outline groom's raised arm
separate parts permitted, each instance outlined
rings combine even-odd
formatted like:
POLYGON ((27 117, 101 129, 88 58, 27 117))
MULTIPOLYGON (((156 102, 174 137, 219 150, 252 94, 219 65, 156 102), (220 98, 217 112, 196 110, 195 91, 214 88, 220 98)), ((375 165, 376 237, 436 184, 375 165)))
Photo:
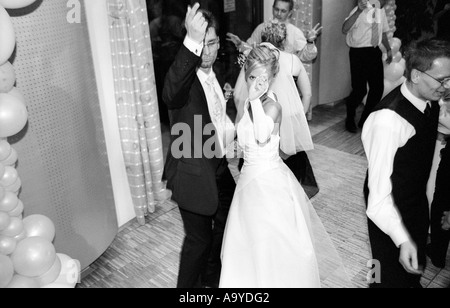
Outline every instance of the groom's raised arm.
POLYGON ((199 5, 197 2, 192 8, 188 7, 185 23, 187 34, 181 47, 173 63, 169 69, 165 78, 162 98, 164 102, 168 107, 168 109, 177 109, 182 107, 187 103, 189 96, 189 92, 196 77, 196 72, 198 67, 201 63, 201 55, 203 47, 203 41, 206 34, 206 30, 207 24, 201 12, 198 12, 199 5))

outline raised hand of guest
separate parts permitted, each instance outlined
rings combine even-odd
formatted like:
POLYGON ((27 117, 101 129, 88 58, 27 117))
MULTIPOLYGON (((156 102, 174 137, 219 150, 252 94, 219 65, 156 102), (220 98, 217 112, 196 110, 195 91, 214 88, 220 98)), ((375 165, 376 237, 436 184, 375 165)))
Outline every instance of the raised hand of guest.
POLYGON ((227 33, 226 36, 227 34, 227 39, 225 40, 231 41, 236 47, 237 49, 242 43, 242 42, 240 38, 236 35, 232 33, 227 33))
POLYGON ((320 35, 323 28, 323 27, 320 26, 320 23, 317 23, 312 29, 308 31, 306 37, 307 41, 311 43, 315 41, 319 35, 320 35))
POLYGON ((202 43, 205 37, 206 33, 207 23, 201 12, 197 12, 200 6, 199 3, 195 3, 193 7, 188 6, 188 8, 185 20, 185 25, 187 32, 187 36, 194 41, 198 43, 202 43))

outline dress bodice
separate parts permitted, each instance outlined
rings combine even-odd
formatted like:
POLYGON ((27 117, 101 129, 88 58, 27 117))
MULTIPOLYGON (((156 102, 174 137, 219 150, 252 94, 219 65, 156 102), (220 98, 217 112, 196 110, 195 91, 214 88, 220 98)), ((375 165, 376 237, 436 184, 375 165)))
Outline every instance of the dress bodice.
POLYGON ((255 137, 253 123, 248 110, 248 100, 245 105, 244 115, 238 124, 237 127, 238 144, 244 154, 245 165, 266 164, 272 162, 279 162, 281 159, 279 155, 279 148, 280 140, 279 133, 273 133, 269 141, 264 144, 259 144, 255 137))

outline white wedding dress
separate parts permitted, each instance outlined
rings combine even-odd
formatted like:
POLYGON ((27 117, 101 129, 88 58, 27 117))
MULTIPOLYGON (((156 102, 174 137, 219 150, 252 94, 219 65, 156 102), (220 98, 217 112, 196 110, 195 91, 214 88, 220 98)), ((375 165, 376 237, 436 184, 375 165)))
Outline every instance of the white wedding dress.
POLYGON ((303 189, 291 171, 283 162, 279 155, 279 133, 272 134, 270 140, 264 145, 260 145, 255 141, 253 126, 248 110, 248 103, 246 103, 244 114, 237 126, 237 130, 239 146, 243 149, 245 162, 238 181, 228 218, 222 246, 222 269, 220 281, 220 288, 316 288, 321 286, 321 278, 325 279, 337 270, 342 264, 324 228, 303 189), (319 240, 321 247, 326 246, 328 250, 322 256, 316 253, 316 244, 319 240), (325 260, 327 273, 319 272, 318 260, 325 260))

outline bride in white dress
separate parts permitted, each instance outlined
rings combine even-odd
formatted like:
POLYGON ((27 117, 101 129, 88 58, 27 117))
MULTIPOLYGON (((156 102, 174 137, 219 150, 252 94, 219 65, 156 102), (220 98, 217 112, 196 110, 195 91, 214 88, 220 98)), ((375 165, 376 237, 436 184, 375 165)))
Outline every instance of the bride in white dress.
POLYGON ((341 264, 328 236, 304 191, 295 177, 279 156, 279 130, 282 109, 276 101, 276 95, 268 90, 271 81, 279 70, 278 50, 266 45, 261 45, 254 48, 249 55, 245 66, 249 97, 245 104, 243 116, 237 126, 238 143, 244 154, 244 162, 228 217, 222 248, 222 269, 220 281, 220 288, 268 288, 277 287, 296 288, 300 287, 313 288, 321 287, 321 281, 330 277, 329 272, 335 275, 341 264), (327 273, 319 271, 319 263, 326 263, 327 273), (325 246, 329 249, 323 254, 317 254, 318 241, 323 252, 325 246))

